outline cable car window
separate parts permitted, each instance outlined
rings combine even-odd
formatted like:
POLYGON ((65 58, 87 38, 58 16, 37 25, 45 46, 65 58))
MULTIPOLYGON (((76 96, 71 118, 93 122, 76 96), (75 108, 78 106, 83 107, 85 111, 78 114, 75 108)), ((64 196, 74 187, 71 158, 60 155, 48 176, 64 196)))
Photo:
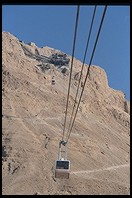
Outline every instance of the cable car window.
POLYGON ((69 161, 57 161, 56 164, 56 169, 69 169, 69 161))

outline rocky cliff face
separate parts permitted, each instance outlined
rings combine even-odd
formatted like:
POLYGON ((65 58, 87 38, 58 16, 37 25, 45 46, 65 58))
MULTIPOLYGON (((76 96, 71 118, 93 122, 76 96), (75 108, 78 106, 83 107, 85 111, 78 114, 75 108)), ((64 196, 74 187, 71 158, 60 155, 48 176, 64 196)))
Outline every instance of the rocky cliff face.
MULTIPOLYGON (((62 136, 68 84, 69 78, 68 73, 65 75, 56 67, 52 64, 49 64, 50 69, 42 71, 38 66, 42 62, 25 54, 18 38, 7 32, 2 32, 2 120, 3 124, 2 135, 2 150, 3 158, 2 162, 3 184, 3 194, 33 194, 38 191, 42 194, 129 194, 129 156, 130 116, 130 102, 126 100, 123 92, 109 88, 106 72, 99 66, 92 65, 90 71, 73 130, 69 141, 68 150, 68 157, 71 161, 71 174, 69 180, 64 180, 55 179, 53 175, 54 163, 57 157, 58 151, 58 143, 62 136), (51 85, 51 80, 54 75, 56 82, 55 86, 51 85)), ((66 129, 67 130, 73 105, 82 62, 74 58, 73 70, 67 122, 66 129)), ((52 48, 47 47, 39 48, 33 43, 23 44, 32 54, 36 54, 42 56, 49 56, 53 53, 60 53, 60 51, 52 48)), ((85 77, 88 65, 84 65, 82 84, 85 77)), ((69 54, 70 62, 71 64, 71 57, 69 54)))

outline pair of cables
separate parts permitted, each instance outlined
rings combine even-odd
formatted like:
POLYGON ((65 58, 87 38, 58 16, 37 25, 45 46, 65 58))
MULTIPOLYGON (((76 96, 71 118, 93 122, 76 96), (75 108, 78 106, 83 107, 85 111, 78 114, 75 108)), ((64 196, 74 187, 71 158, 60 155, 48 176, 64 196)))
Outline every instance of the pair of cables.
MULTIPOLYGON (((67 143, 70 137, 75 121, 79 107, 84 90, 89 73, 91 64, 94 56, 95 51, 99 37, 101 30, 102 26, 105 16, 107 8, 107 5, 105 5, 103 13, 100 24, 96 38, 93 49, 89 63, 89 65, 87 69, 87 71, 84 82, 83 86, 78 103, 76 107, 76 103, 77 98, 80 84, 84 67, 84 65, 88 48, 91 35, 93 24, 97 7, 96 5, 94 8, 93 14, 92 18, 89 32, 86 45, 83 61, 81 70, 79 79, 76 93, 73 107, 70 119, 70 121, 66 137, 66 141, 65 142, 67 143), (76 108, 76 112, 75 110, 75 106, 76 108), (72 116, 74 115, 74 117, 72 116)), ((78 23, 79 15, 79 11, 80 7, 78 4, 76 18, 76 22, 74 36, 73 49, 72 54, 71 67, 69 80, 69 84, 67 98, 66 109, 65 113, 64 126, 62 138, 62 142, 64 140, 64 136, 66 127, 67 114, 69 99, 71 83, 71 79, 73 66, 73 61, 75 49, 76 39, 78 23)))

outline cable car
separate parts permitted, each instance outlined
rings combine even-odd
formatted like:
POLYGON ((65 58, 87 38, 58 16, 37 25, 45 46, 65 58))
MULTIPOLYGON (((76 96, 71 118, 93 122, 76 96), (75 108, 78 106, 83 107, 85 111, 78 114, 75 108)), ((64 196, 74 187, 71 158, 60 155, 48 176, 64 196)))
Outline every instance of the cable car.
POLYGON ((52 79, 52 85, 55 85, 55 81, 56 80, 52 79))
POLYGON ((53 75, 51 84, 54 85, 55 85, 55 80, 53 75))
POLYGON ((57 160, 55 166, 55 178, 64 178, 69 179, 70 171, 70 161, 69 160, 65 160, 62 158, 61 160, 57 160))
POLYGON ((70 161, 66 159, 67 152, 66 147, 66 143, 68 143, 64 141, 60 141, 59 146, 59 153, 58 160, 56 160, 55 165, 55 178, 64 178, 69 179, 70 171, 70 161), (64 148, 62 151, 61 145, 65 146, 64 147, 64 148), (64 157, 62 157, 62 152, 63 154, 64 157))

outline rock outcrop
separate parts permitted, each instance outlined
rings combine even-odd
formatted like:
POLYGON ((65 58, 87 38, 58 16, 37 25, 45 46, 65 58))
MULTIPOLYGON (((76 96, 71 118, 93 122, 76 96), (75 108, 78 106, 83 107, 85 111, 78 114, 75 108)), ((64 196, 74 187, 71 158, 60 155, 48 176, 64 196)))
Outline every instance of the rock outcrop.
MULTIPOLYGON (((50 65, 49 69, 45 73, 39 66, 42 62, 25 55, 20 40, 8 32, 2 32, 2 156, 2 181, 3 195, 32 194, 35 192, 39 192, 44 195, 49 194, 74 194, 119 194, 129 194, 130 181, 129 177, 130 173, 129 169, 130 159, 130 102, 126 100, 124 93, 120 90, 115 90, 109 87, 106 72, 99 66, 92 65, 88 77, 79 109, 71 135, 68 144, 68 158, 71 162, 71 174, 69 180, 60 180, 54 178, 54 163, 58 155, 58 145, 62 135, 69 79, 69 74, 71 63, 71 56, 67 55, 70 60, 69 66, 69 70, 66 71, 66 75, 56 68, 54 64, 50 65), (54 75, 55 81, 55 85, 50 84, 54 75)), ((67 131, 73 106, 82 63, 74 57, 68 113, 66 128, 66 134, 67 131)), ((49 47, 38 48, 33 42, 24 45, 34 54, 46 56, 50 56, 54 53, 60 53, 60 51, 49 47)), ((86 74, 88 65, 85 63, 81 81, 82 87, 86 74)), ((79 98, 82 88, 79 89, 79 98)))

